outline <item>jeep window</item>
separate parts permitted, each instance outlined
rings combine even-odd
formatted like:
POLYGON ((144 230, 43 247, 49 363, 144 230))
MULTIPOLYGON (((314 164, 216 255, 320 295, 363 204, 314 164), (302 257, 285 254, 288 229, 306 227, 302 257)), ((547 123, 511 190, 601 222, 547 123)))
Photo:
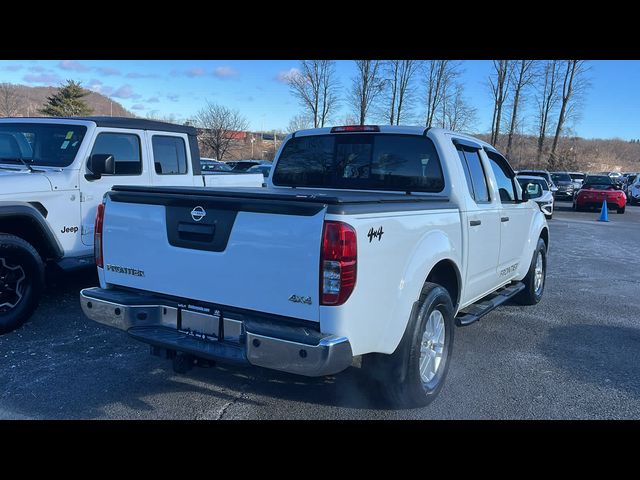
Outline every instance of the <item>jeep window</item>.
POLYGON ((142 173, 142 166, 140 140, 138 136, 134 134, 103 132, 97 136, 91 155, 98 154, 107 154, 113 156, 115 163, 115 175, 138 175, 142 173))
POLYGON ((86 133, 86 127, 79 125, 51 124, 36 123, 1 123, 0 128, 0 163, 22 164, 20 158, 31 164, 40 166, 63 167, 69 166, 74 160, 86 133))
POLYGON ((186 147, 183 139, 175 136, 166 136, 154 135, 152 138, 152 145, 154 158, 155 172, 160 175, 175 174, 183 174, 187 173, 186 147))
POLYGON ((505 158, 494 152, 485 150, 490 162, 490 164, 497 182, 500 199, 502 203, 514 203, 516 199, 515 188, 511 170, 505 158))
POLYGON ((473 148, 460 145, 456 146, 463 167, 471 195, 477 203, 485 203, 489 202, 488 186, 478 150, 473 148))
POLYGON ((304 136, 291 139, 286 143, 280 156, 273 174, 273 184, 281 186, 325 187, 348 189, 401 191, 428 192, 441 192, 444 188, 444 179, 439 157, 431 140, 423 136, 409 135, 373 134, 339 134, 335 135, 304 136))

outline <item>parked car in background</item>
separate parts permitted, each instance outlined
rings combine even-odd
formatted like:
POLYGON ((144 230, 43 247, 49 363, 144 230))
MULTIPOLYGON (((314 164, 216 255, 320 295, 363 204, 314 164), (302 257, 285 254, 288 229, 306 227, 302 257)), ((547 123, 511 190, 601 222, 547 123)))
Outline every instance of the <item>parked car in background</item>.
POLYGON ((271 165, 254 165, 247 170, 248 173, 262 173, 265 178, 268 177, 271 171, 271 165))
POLYGON ((543 178, 535 176, 527 176, 517 175, 517 179, 523 191, 527 192, 529 199, 535 201, 538 205, 540 209, 547 219, 551 219, 553 215, 554 203, 554 198, 551 192, 547 181, 543 178))
POLYGON ((640 203, 640 174, 638 174, 633 182, 628 189, 628 197, 630 205, 635 205, 640 203))
POLYGON ((574 192, 580 189, 586 176, 586 174, 581 172, 568 172, 574 184, 574 192))
POLYGON ((200 158, 201 169, 203 173, 212 172, 231 172, 233 169, 224 162, 221 162, 213 159, 205 158, 200 158))
POLYGON ((557 187, 553 181, 550 172, 546 170, 521 170, 517 172, 516 171, 517 175, 528 176, 535 176, 544 178, 547 182, 549 186, 551 193, 555 196, 557 191, 557 187))
POLYGON ((238 160, 232 167, 234 172, 246 171, 252 167, 258 165, 268 165, 270 166, 272 162, 268 161, 260 160, 238 160))
POLYGON ((620 185, 613 177, 606 175, 588 175, 581 189, 576 195, 574 199, 573 206, 574 210, 579 211, 591 208, 600 208, 606 198, 607 208, 615 208, 618 214, 622 214, 625 212, 626 200, 626 196, 622 190, 620 185))
POLYGON ((575 188, 574 183, 570 176, 567 172, 551 172, 551 177, 553 182, 558 189, 555 194, 555 198, 559 200, 573 200, 574 192, 575 188))
POLYGON ((634 183, 638 175, 637 173, 627 173, 623 175, 624 177, 623 191, 627 197, 627 201, 631 200, 630 199, 630 189, 631 187, 634 183))

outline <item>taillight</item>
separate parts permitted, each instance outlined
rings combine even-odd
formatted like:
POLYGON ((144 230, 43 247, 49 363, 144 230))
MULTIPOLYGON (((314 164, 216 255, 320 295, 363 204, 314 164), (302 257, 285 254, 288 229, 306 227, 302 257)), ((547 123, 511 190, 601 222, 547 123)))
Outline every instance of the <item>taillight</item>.
POLYGON ((94 227, 94 253, 96 265, 101 268, 103 267, 103 250, 102 239, 103 227, 104 213, 105 205, 102 203, 98 205, 97 210, 94 227))
POLYGON ((339 133, 360 132, 379 132, 380 130, 379 126, 373 125, 350 125, 346 126, 336 126, 331 129, 331 133, 339 133))
POLYGON ((335 221, 324 221, 321 252, 320 277, 320 305, 341 305, 348 299, 356 284, 357 250, 356 233, 353 227, 344 223, 335 221))

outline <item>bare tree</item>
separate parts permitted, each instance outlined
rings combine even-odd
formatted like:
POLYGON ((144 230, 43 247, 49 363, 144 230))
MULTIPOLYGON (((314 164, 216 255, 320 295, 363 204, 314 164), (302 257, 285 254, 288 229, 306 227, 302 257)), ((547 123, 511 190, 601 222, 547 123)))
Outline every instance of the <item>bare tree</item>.
POLYGON ((501 124, 503 106, 508 96, 510 80, 511 62, 508 60, 494 60, 493 65, 495 72, 489 78, 489 86, 493 97, 494 103, 490 144, 496 144, 499 136, 501 124))
POLYGON ((387 113, 386 115, 390 125, 401 124, 403 112, 407 117, 407 112, 410 111, 414 91, 412 81, 416 72, 420 66, 420 62, 416 60, 391 60, 385 62, 386 78, 385 82, 387 86, 389 96, 387 106, 387 113))
POLYGON ((518 109, 523 98, 523 94, 526 88, 532 84, 535 78, 535 66, 536 64, 534 60, 520 60, 512 70, 512 78, 511 82, 513 99, 506 152, 508 158, 511 154, 512 145, 518 119, 518 109))
POLYGON ((202 129, 200 136, 200 140, 204 146, 210 149, 216 159, 222 161, 230 150, 239 133, 248 130, 248 122, 244 116, 237 110, 232 110, 222 105, 207 102, 207 105, 197 113, 195 119, 198 127, 202 129))
POLYGON ((302 60, 300 66, 300 71, 289 76, 288 81, 291 91, 298 99, 313 121, 314 128, 324 127, 338 106, 338 100, 337 91, 339 84, 335 71, 335 62, 328 60, 302 60))
POLYGON ((537 110, 537 123, 536 127, 538 136, 537 144, 536 165, 539 165, 544 146, 547 131, 549 127, 550 117, 557 105, 559 99, 558 84, 558 80, 560 73, 560 63, 554 59, 546 62, 543 68, 536 94, 537 110))
POLYGON ((441 103, 443 107, 440 121, 443 128, 463 132, 471 132, 475 126, 477 119, 477 110, 469 104, 464 96, 464 88, 462 83, 457 83, 451 88, 447 88, 441 103))
POLYGON ((384 81, 382 77, 382 62, 378 60, 355 60, 357 70, 357 74, 352 80, 352 88, 348 100, 353 109, 353 113, 359 118, 359 124, 364 125, 370 109, 376 99, 384 89, 384 81))
POLYGON ((16 116, 19 112, 21 104, 21 97, 14 85, 7 83, 0 83, 0 116, 9 117, 16 116))
POLYGON ((300 114, 296 115, 290 119, 287 129, 287 132, 290 133, 300 130, 304 129, 311 128, 312 124, 312 121, 310 117, 305 115, 300 114))
POLYGON ((585 76, 587 70, 586 61, 582 60, 567 60, 562 62, 562 70, 560 100, 560 109, 553 142, 549 158, 550 167, 554 168, 557 161, 556 154, 559 139, 572 106, 580 100, 580 96, 584 93, 589 84, 585 76))
POLYGON ((458 77, 460 73, 457 68, 459 64, 450 60, 430 60, 425 63, 426 85, 426 99, 427 101, 425 126, 430 127, 434 124, 438 110, 441 109, 444 99, 450 93, 446 90, 453 84, 453 80, 458 77))

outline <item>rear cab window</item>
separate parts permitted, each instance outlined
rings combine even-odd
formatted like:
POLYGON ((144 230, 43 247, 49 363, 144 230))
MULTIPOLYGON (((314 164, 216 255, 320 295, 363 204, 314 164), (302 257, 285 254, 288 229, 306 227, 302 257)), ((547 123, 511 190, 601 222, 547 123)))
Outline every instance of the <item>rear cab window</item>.
POLYGON ((488 184, 478 149, 459 144, 456 147, 465 175, 470 194, 476 203, 490 203, 490 198, 488 184))
POLYGON ((153 152, 155 173, 161 175, 187 174, 187 159, 186 146, 183 138, 175 136, 153 135, 152 140, 152 148, 153 152))
POLYGON ((433 143, 429 138, 423 136, 398 134, 328 134, 310 136, 294 137, 286 143, 279 157, 273 176, 273 185, 283 186, 398 191, 425 192, 437 193, 443 191, 445 184, 441 163, 433 143))

